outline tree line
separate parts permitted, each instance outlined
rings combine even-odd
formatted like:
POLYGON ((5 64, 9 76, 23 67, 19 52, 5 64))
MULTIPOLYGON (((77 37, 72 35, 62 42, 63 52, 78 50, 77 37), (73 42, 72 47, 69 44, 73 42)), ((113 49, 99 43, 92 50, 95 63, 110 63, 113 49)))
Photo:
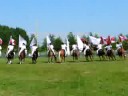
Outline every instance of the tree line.
MULTIPOLYGON (((27 32, 23 29, 18 27, 14 28, 6 26, 0 25, 0 37, 3 41, 3 43, 2 48, 3 46, 6 51, 6 47, 7 48, 10 37, 11 35, 16 41, 16 47, 14 48, 18 49, 19 35, 20 34, 23 38, 24 36, 24 38, 27 42, 27 47, 29 51, 29 45, 31 41, 34 36, 34 34, 33 34, 30 36, 28 36, 27 32)), ((63 41, 61 36, 60 38, 58 35, 58 37, 53 34, 49 34, 49 39, 50 37, 51 42, 54 46, 55 50, 57 51, 61 49, 61 44, 65 42, 67 40, 63 41)), ((70 32, 68 33, 66 38, 68 39, 70 43, 70 47, 71 49, 71 45, 72 45, 76 43, 76 36, 77 35, 73 34, 73 32, 70 32)), ((42 43, 39 47, 39 51, 46 51, 47 49, 47 44, 46 39, 45 37, 42 43)), ((88 40, 90 35, 91 36, 98 37, 96 38, 100 37, 99 35, 95 33, 94 35, 93 32, 90 32, 89 35, 89 36, 88 36, 87 36, 83 34, 81 37, 82 38, 88 40)), ((123 41, 123 45, 126 51, 128 48, 128 43, 127 41, 123 41)), ((115 47, 115 43, 113 43, 114 49, 115 47)), ((126 35, 125 35, 128 39, 128 34, 126 35)), ((122 35, 123 35, 122 33, 117 36, 122 35)), ((116 37, 115 37, 115 38, 119 39, 116 37)))

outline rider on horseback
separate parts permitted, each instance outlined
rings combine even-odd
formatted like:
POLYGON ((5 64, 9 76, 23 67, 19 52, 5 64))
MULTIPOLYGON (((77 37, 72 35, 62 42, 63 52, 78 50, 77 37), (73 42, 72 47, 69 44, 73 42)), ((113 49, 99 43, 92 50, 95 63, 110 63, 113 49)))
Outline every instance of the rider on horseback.
MULTIPOLYGON (((23 45, 19 47, 20 50, 18 55, 19 57, 22 51, 26 51, 26 44, 24 43, 21 44, 23 45)), ((25 53, 26 55, 26 52, 25 53)))
POLYGON ((65 57, 67 54, 67 50, 66 52, 67 47, 65 43, 64 42, 61 46, 61 50, 62 48, 65 52, 65 57))
POLYGON ((117 42, 116 47, 117 48, 116 53, 118 53, 118 51, 122 48, 123 50, 123 46, 121 42, 119 42, 121 43, 117 42))
POLYGON ((107 55, 107 51, 110 50, 113 52, 112 47, 112 46, 109 42, 106 47, 105 45, 106 53, 107 55))
POLYGON ((72 47, 71 55, 73 55, 73 51, 78 50, 78 48, 77 44, 73 44, 72 47))
POLYGON ((12 55, 13 57, 15 55, 14 48, 14 47, 16 44, 15 40, 13 38, 12 40, 12 36, 9 42, 9 44, 7 50, 6 56, 8 57, 8 55, 12 55), (9 53, 10 53, 11 54, 9 54, 9 53))
POLYGON ((32 54, 31 52, 32 58, 34 53, 38 48, 37 44, 34 44, 31 48, 31 50, 32 54))
POLYGON ((98 56, 98 51, 102 49, 103 45, 101 43, 97 45, 97 54, 98 56))
POLYGON ((9 53, 12 53, 9 55, 15 55, 14 49, 14 45, 16 45, 12 42, 10 42, 8 46, 6 55, 8 58, 9 53))
POLYGON ((52 51, 55 57, 56 57, 55 54, 54 46, 50 43, 48 46, 48 54, 50 50, 52 51))
POLYGON ((87 42, 83 44, 84 51, 84 55, 86 55, 86 50, 90 49, 90 47, 88 43, 89 42, 87 42))

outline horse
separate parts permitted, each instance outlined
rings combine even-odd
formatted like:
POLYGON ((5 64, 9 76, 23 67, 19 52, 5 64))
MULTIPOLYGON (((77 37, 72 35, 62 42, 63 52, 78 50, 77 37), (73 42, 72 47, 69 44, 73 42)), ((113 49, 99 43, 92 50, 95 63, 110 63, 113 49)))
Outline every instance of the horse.
POLYGON ((80 55, 79 50, 73 50, 72 54, 73 58, 73 62, 74 60, 78 60, 79 55, 79 53, 80 55))
POLYGON ((38 49, 36 49, 33 54, 32 59, 32 63, 35 64, 36 64, 38 56, 38 49))
POLYGON ((110 61, 111 58, 112 60, 116 60, 115 56, 112 50, 107 50, 106 55, 110 61))
POLYGON ((103 49, 99 49, 98 52, 97 56, 98 55, 101 61, 101 56, 104 61, 105 59, 105 53, 103 49))
POLYGON ((25 60, 26 54, 24 49, 20 54, 19 57, 19 63, 22 64, 25 60))
POLYGON ((7 64, 12 64, 12 60, 14 59, 14 51, 10 51, 7 56, 7 64))
POLYGON ((117 50, 117 54, 120 55, 118 56, 122 58, 123 56, 124 60, 126 56, 125 51, 123 48, 121 48, 117 50))
POLYGON ((84 53, 85 56, 87 61, 89 61, 88 57, 90 57, 90 60, 93 61, 93 54, 91 49, 87 49, 86 52, 86 54, 84 53))
POLYGON ((61 49, 59 52, 59 60, 61 64, 64 60, 65 63, 65 55, 66 53, 64 49, 61 49))
POLYGON ((53 62, 53 57, 55 62, 58 60, 57 59, 52 50, 49 50, 48 53, 48 63, 53 62))

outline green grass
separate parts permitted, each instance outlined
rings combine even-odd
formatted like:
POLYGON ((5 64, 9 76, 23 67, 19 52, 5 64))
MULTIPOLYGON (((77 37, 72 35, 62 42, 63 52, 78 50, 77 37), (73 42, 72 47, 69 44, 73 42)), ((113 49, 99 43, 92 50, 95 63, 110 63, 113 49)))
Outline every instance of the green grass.
POLYGON ((53 64, 46 63, 47 59, 42 57, 38 59, 38 63, 36 64, 31 64, 31 59, 26 59, 26 61, 23 65, 18 64, 18 59, 14 59, 14 64, 10 65, 4 64, 6 63, 6 59, 0 59, 0 96, 128 96, 128 60, 122 60, 118 58, 118 60, 114 61, 98 61, 98 57, 95 61, 91 62, 86 62, 83 57, 82 59, 81 57, 80 61, 72 62, 72 58, 67 58, 66 62, 61 64, 57 63, 53 64))

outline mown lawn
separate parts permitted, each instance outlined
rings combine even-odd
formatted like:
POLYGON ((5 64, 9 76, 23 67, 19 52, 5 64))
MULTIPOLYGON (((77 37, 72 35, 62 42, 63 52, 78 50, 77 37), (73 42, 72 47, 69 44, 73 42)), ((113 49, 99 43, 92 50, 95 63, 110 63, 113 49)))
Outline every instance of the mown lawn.
POLYGON ((42 57, 38 59, 38 63, 36 64, 31 64, 31 59, 26 59, 26 61, 23 65, 18 64, 18 59, 14 60, 14 64, 10 65, 6 65, 6 59, 1 58, 0 61, 0 96, 128 96, 128 60, 122 60, 118 58, 118 60, 114 61, 99 61, 98 58, 94 60, 96 61, 90 62, 86 62, 83 57, 82 59, 81 57, 80 61, 72 62, 72 58, 67 58, 66 63, 58 64, 60 63, 50 64, 47 63, 47 59, 42 57))

